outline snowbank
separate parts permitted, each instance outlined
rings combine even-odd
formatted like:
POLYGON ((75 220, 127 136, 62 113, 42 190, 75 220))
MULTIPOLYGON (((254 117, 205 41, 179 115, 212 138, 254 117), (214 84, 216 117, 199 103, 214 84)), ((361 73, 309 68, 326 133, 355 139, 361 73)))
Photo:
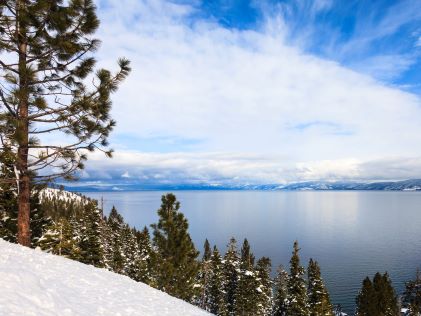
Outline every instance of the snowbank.
POLYGON ((108 315, 119 316, 132 315, 153 316, 163 315, 204 316, 209 314, 196 307, 143 284, 134 281, 127 277, 67 259, 6 242, 0 239, 0 315, 16 316, 31 315, 41 316, 48 315, 87 315, 108 315))

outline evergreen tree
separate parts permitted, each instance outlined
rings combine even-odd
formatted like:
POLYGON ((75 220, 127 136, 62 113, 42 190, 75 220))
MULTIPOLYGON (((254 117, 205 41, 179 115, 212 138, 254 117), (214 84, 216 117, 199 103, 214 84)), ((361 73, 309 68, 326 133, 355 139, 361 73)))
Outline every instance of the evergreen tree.
POLYGON ((382 275, 377 272, 373 279, 373 287, 376 292, 377 298, 378 314, 382 316, 394 316, 399 315, 399 311, 397 297, 394 288, 392 287, 392 283, 387 272, 382 275))
POLYGON ((330 300, 328 292, 321 277, 320 267, 317 262, 310 259, 308 267, 308 296, 310 311, 311 316, 333 316, 333 309, 330 300))
POLYGON ((155 280, 153 274, 152 259, 153 255, 153 251, 151 245, 149 232, 146 225, 142 231, 136 231, 135 234, 137 241, 139 252, 136 262, 138 269, 136 277, 134 279, 137 281, 145 283, 152 286, 155 286, 155 280))
POLYGON ((298 241, 295 241, 292 256, 290 262, 290 273, 288 281, 287 311, 287 316, 306 316, 310 315, 308 304, 307 290, 306 283, 303 277, 305 272, 304 268, 300 264, 298 241))
POLYGON ((271 269, 271 261, 268 257, 263 257, 258 260, 255 268, 257 275, 258 286, 257 289, 257 310, 256 315, 260 315, 263 316, 267 315, 271 315, 272 307, 272 295, 273 297, 272 288, 272 282, 270 277, 271 269))
POLYGON ((170 194, 162 196, 162 204, 158 211, 159 219, 159 223, 151 225, 153 229, 153 244, 157 254, 155 257, 157 276, 157 287, 171 295, 187 301, 191 301, 194 295, 196 286, 195 282, 199 266, 196 260, 199 253, 195 248, 188 231, 188 221, 180 211, 180 204, 176 199, 175 195, 170 194))
POLYGON ((208 298, 207 300, 209 308, 209 312, 216 315, 223 316, 228 315, 228 312, 225 300, 223 266, 221 257, 215 245, 211 257, 210 266, 211 276, 209 281, 209 285, 208 298))
POLYGON ((395 292, 392 286, 391 281, 387 273, 384 274, 376 273, 372 281, 367 277, 363 282, 362 288, 356 299, 357 305, 357 315, 383 316, 394 316, 399 315, 399 311, 397 299, 395 292))
POLYGON ((405 306, 409 309, 410 316, 421 316, 421 271, 417 270, 415 279, 405 283, 405 290, 403 298, 403 302, 405 306))
POLYGON ((211 273, 212 273, 211 268, 211 258, 212 254, 208 240, 206 238, 204 245, 204 251, 202 259, 198 276, 198 284, 200 284, 200 293, 198 293, 198 298, 196 304, 203 309, 208 311, 210 310, 209 299, 209 292, 211 273))
POLYGON ((135 236, 134 231, 130 228, 128 224, 125 224, 122 229, 121 238, 122 251, 123 263, 123 269, 122 274, 126 275, 133 279, 136 279, 139 273, 139 264, 138 260, 140 259, 140 250, 138 246, 137 240, 135 236))
POLYGON ((124 274, 125 261, 123 249, 123 243, 122 236, 124 224, 124 220, 122 216, 118 213, 117 209, 113 206, 108 217, 107 221, 107 225, 110 231, 109 232, 110 234, 108 242, 106 259, 112 271, 117 273, 124 274))
POLYGON ((356 316, 374 316, 378 315, 377 312, 377 299, 375 290, 371 281, 369 277, 366 277, 363 281, 362 288, 356 299, 357 308, 356 306, 356 316))
POLYGON ((227 309, 228 315, 234 315, 236 302, 236 295, 238 283, 240 264, 239 256, 237 250, 237 243, 235 239, 231 238, 229 243, 227 247, 227 250, 224 256, 223 267, 224 285, 225 301, 227 309))
POLYGON ((81 260, 81 251, 76 240, 74 230, 70 222, 66 219, 62 218, 48 227, 47 231, 43 235, 38 242, 38 246, 44 251, 69 258, 75 260, 81 260))
POLYGON ((83 168, 83 162, 88 158, 84 151, 93 151, 98 148, 110 155, 107 139, 115 123, 110 117, 111 103, 110 96, 130 71, 129 62, 124 59, 119 61, 120 71, 114 75, 108 70, 101 69, 95 73, 95 60, 93 56, 100 42, 92 37, 99 25, 94 2, 90 0, 53 1, 49 0, 5 0, 0 2, 0 53, 9 57, 3 60, 0 70, 3 79, 0 91, 0 126, 8 126, 0 129, 0 139, 9 139, 16 159, 15 167, 17 171, 13 177, 19 187, 17 198, 18 204, 18 243, 30 247, 30 198, 32 184, 40 180, 71 176, 75 170, 83 168), (43 142, 51 137, 40 137, 52 133, 66 134, 66 140, 63 144, 43 142), (44 169, 43 175, 33 175, 31 171, 44 169))
POLYGON ((104 257, 102 241, 101 234, 102 220, 102 216, 95 203, 91 202, 85 206, 83 217, 79 222, 79 227, 78 231, 79 235, 79 241, 78 245, 81 250, 81 262, 99 267, 104 267, 104 257))
POLYGON ((250 246, 247 239, 245 239, 242 246, 241 253, 240 269, 237 289, 235 293, 235 315, 247 316, 248 315, 252 316, 257 314, 258 296, 257 288, 258 288, 257 276, 254 267, 254 257, 250 250, 250 246))
POLYGON ((274 316, 286 316, 287 310, 288 288, 288 278, 289 280, 288 273, 284 270, 283 265, 279 266, 277 271, 277 275, 274 282, 274 286, 275 290, 274 292, 273 313, 274 316))

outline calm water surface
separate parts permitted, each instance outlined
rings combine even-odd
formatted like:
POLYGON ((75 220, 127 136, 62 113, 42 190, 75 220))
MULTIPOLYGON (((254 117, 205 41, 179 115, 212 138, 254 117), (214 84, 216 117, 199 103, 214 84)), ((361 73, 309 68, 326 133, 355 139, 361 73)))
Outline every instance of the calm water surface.
MULTIPOLYGON (((298 240, 300 244, 302 261, 306 265, 310 257, 319 261, 323 276, 331 294, 332 302, 341 304, 347 313, 352 313, 355 305, 354 301, 363 279, 367 275, 371 276, 377 271, 388 271, 397 290, 401 291, 406 281, 415 275, 416 268, 421 266, 421 192, 359 192, 355 191, 297 192, 225 191, 177 191, 175 193, 181 203, 181 210, 189 220, 191 237, 200 251, 206 238, 224 252, 230 236, 237 238, 240 247, 243 239, 247 236, 256 257, 267 256, 271 258, 274 267, 280 264, 288 267, 293 241, 298 240)), ((140 228, 158 221, 156 210, 159 208, 162 191, 148 191, 146 192, 97 192, 84 194, 97 199, 104 198, 104 210, 106 215, 114 204, 129 224, 140 228)))

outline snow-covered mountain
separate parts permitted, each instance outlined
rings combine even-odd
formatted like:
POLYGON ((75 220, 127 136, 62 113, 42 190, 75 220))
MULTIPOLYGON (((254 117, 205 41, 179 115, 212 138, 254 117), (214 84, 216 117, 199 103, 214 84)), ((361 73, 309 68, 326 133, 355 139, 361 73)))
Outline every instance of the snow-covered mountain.
POLYGON ((80 181, 77 185, 65 186, 67 190, 77 192, 112 191, 131 191, 154 190, 252 190, 275 191, 294 191, 315 190, 319 191, 324 190, 372 190, 395 191, 421 191, 421 179, 412 179, 414 180, 377 182, 362 182, 340 181, 330 182, 332 181, 312 181, 292 183, 283 185, 284 184, 205 184, 149 184, 125 181, 109 183, 105 182, 100 184, 86 184, 80 181))
POLYGON ((210 314, 196 307, 143 284, 134 281, 127 277, 61 257, 6 242, 0 238, 0 315, 16 316, 31 315, 55 316, 60 315, 111 315, 131 315, 154 316, 162 315, 203 316, 210 314))

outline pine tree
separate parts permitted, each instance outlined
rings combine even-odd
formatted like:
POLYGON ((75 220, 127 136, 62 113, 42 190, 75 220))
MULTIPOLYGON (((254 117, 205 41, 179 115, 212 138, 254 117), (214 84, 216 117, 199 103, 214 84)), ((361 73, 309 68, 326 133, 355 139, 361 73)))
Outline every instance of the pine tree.
POLYGON ((75 260, 81 260, 81 251, 75 238, 74 230, 70 222, 66 219, 62 218, 48 227, 47 231, 43 235, 38 242, 38 246, 44 251, 69 258, 75 260))
POLYGON ((223 267, 224 285, 225 301, 227 309, 228 315, 234 315, 236 302, 236 298, 235 298, 237 290, 239 274, 240 264, 239 256, 237 250, 237 243, 235 239, 231 238, 229 243, 227 247, 227 250, 224 256, 223 267))
POLYGON ((159 219, 159 223, 151 225, 153 229, 153 242, 156 252, 155 260, 157 275, 157 287, 171 295, 187 301, 191 301, 194 295, 196 286, 195 282, 199 266, 196 260, 199 253, 195 248, 188 231, 188 221, 180 211, 180 204, 176 199, 175 195, 171 194, 162 196, 162 204, 158 211, 159 219))
POLYGON ((94 74, 95 62, 93 54, 99 46, 99 40, 92 38, 99 25, 94 2, 90 0, 53 1, 49 0, 5 0, 0 2, 0 53, 9 57, 2 61, 0 71, 3 79, 0 91, 0 125, 8 128, 0 128, 0 138, 9 142, 16 160, 15 166, 17 171, 12 178, 18 183, 18 243, 30 247, 30 197, 32 184, 40 180, 71 176, 75 170, 83 168, 83 162, 88 158, 84 152, 100 149, 110 155, 107 139, 115 123, 110 117, 111 103, 110 96, 130 71, 129 62, 124 59, 119 61, 120 71, 114 75, 108 70, 101 69, 94 74), (66 143, 44 143, 47 138, 41 136, 53 133, 66 134, 66 143), (43 175, 33 175, 31 171, 44 169, 43 175))
POLYGON ((125 224, 122 229, 121 240, 122 249, 123 265, 123 269, 122 274, 126 275, 133 279, 136 279, 139 273, 139 266, 138 261, 140 258, 140 250, 138 246, 137 240, 133 231, 128 224, 125 224))
POLYGON ((81 262, 99 267, 104 267, 104 257, 102 241, 101 234, 102 220, 102 216, 95 203, 91 202, 85 206, 83 217, 79 222, 79 230, 78 228, 79 241, 78 245, 81 250, 81 262))
POLYGON ((123 274, 125 262, 124 257, 122 239, 122 235, 124 224, 124 220, 122 216, 118 213, 117 209, 113 206, 107 219, 107 225, 110 231, 110 234, 108 242, 108 249, 106 257, 107 262, 110 267, 111 271, 118 273, 123 274))
POLYGON ((375 290, 371 281, 369 277, 366 277, 363 281, 362 288, 356 299, 357 308, 356 306, 356 316, 378 316, 377 303, 377 296, 375 290))
POLYGON ((200 284, 200 290, 198 294, 198 298, 196 304, 201 308, 207 311, 211 310, 210 309, 209 300, 209 292, 211 273, 212 273, 211 268, 211 258, 212 254, 208 240, 206 238, 204 245, 204 250, 199 272, 198 277, 198 284, 200 284))
POLYGON ((421 271, 417 270, 415 279, 410 281, 405 284, 405 290, 404 294, 403 301, 405 305, 409 310, 410 314, 410 316, 420 316, 421 314, 421 271))
POLYGON ((271 269, 271 261, 268 257, 263 257, 258 260, 255 268, 257 275, 258 286, 257 289, 257 310, 256 315, 260 315, 263 316, 267 315, 271 315, 272 307, 272 298, 273 294, 272 287, 272 282, 270 277, 271 269))
POLYGON ((308 267, 308 296, 310 311, 310 316, 333 316, 333 309, 330 300, 328 292, 321 277, 320 267, 317 262, 310 259, 308 267))
POLYGON ((235 315, 247 316, 248 315, 252 316, 257 314, 258 298, 258 294, 257 290, 259 285, 257 281, 257 275, 254 269, 254 257, 250 250, 250 246, 247 239, 245 239, 242 246, 241 253, 240 269, 237 289, 235 295, 235 315))
POLYGON ((223 316, 227 316, 228 312, 225 300, 224 283, 223 266, 221 257, 215 245, 210 260, 210 266, 211 276, 209 281, 209 285, 208 298, 207 300, 209 308, 209 312, 216 315, 223 316))
POLYGON ((298 241, 295 241, 292 256, 290 262, 290 273, 288 281, 287 311, 287 316, 306 316, 310 315, 308 304, 307 290, 306 283, 303 277, 305 272, 304 268, 300 264, 298 241))
POLYGON ((274 293, 273 316, 286 316, 287 310, 288 288, 288 278, 289 280, 288 273, 284 270, 283 265, 279 266, 277 271, 277 275, 274 281, 274 285, 275 289, 274 293))
POLYGON ((357 305, 357 315, 362 316, 394 316, 399 315, 399 311, 397 299, 395 292, 392 286, 391 281, 387 273, 383 275, 376 273, 372 281, 368 277, 364 279, 362 288, 356 299, 357 305))
POLYGON ((156 285, 153 273, 152 260, 153 255, 153 251, 151 245, 149 232, 146 225, 142 231, 136 231, 135 234, 137 241, 139 251, 139 255, 136 260, 138 268, 138 272, 134 280, 145 283, 152 286, 156 285))
POLYGON ((377 272, 373 279, 373 286, 377 296, 378 315, 385 316, 394 316, 399 315, 399 311, 397 297, 394 288, 392 287, 392 283, 387 272, 382 275, 377 272))

